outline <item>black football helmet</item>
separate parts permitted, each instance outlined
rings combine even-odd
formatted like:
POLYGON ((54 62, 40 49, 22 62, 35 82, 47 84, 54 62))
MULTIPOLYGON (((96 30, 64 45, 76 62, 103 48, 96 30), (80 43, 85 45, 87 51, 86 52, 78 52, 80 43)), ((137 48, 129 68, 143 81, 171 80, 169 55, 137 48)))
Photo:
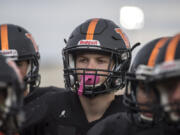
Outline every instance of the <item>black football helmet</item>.
POLYGON ((11 24, 4 24, 0 25, 0 53, 18 62, 18 61, 22 61, 26 60, 30 63, 30 67, 29 71, 24 79, 26 84, 29 84, 30 86, 30 91, 36 87, 38 87, 40 83, 39 66, 39 62, 40 56, 37 45, 36 44, 33 38, 29 32, 23 28, 19 26, 11 24))
POLYGON ((172 97, 171 97, 177 88, 178 84, 180 81, 180 34, 177 34, 177 35, 170 39, 163 47, 160 51, 157 57, 156 61, 156 65, 154 69, 153 74, 151 81, 155 83, 152 85, 156 86, 157 90, 159 96, 160 94, 160 102, 163 107, 164 111, 167 116, 165 117, 168 122, 173 123, 180 123, 180 91, 178 94, 176 91, 176 95, 174 99, 174 96, 172 101, 172 97))
POLYGON ((20 75, 19 71, 14 62, 10 60, 5 58, 4 56, 0 55, 0 98, 0 131, 6 134, 17 133, 17 131, 21 125, 22 122, 24 117, 22 112, 21 109, 23 101, 23 93, 24 89, 23 80, 20 75))
POLYGON ((76 76, 81 75, 84 80, 86 75, 91 75, 95 76, 94 83, 91 87, 86 86, 84 82, 82 88, 84 89, 82 94, 88 97, 91 97, 96 95, 105 93, 120 89, 120 88, 124 87, 125 74, 129 67, 131 56, 130 45, 128 39, 121 29, 115 23, 110 20, 99 18, 93 18, 95 19, 90 19, 86 21, 80 25, 73 31, 68 40, 65 47, 62 52, 63 59, 64 65, 64 70, 65 86, 69 89, 78 93, 78 89, 80 86, 80 82, 76 76), (94 52, 102 54, 109 55, 111 60, 115 62, 113 69, 111 70, 108 68, 107 70, 91 69, 84 68, 84 69, 80 68, 76 68, 75 63, 76 55, 83 52, 87 53, 94 52), (97 76, 105 76, 108 78, 99 86, 95 86, 95 81, 97 80, 97 76), (98 71, 103 71, 109 74, 98 74, 98 71), (88 71, 94 71, 94 74, 86 73, 88 71), (84 73, 76 73, 81 70, 84 73))
MULTIPOLYGON (((124 104, 129 108, 131 112, 135 112, 139 114, 140 121, 141 120, 146 121, 146 125, 149 121, 150 124, 153 124, 151 123, 158 120, 155 119, 160 118, 159 115, 160 114, 156 114, 157 110, 158 107, 159 110, 159 105, 157 108, 156 105, 157 104, 153 104, 150 102, 146 101, 148 103, 140 103, 138 100, 138 92, 140 92, 139 89, 142 89, 144 94, 148 96, 151 94, 153 89, 149 83, 150 77, 152 76, 153 66, 154 68, 156 58, 161 47, 166 43, 169 38, 165 37, 161 37, 151 41, 144 45, 139 51, 135 57, 129 71, 126 76, 126 85, 124 97, 124 104), (153 113, 152 117, 147 117, 141 112, 153 113)), ((155 98, 152 102, 158 102, 156 98, 155 98)))

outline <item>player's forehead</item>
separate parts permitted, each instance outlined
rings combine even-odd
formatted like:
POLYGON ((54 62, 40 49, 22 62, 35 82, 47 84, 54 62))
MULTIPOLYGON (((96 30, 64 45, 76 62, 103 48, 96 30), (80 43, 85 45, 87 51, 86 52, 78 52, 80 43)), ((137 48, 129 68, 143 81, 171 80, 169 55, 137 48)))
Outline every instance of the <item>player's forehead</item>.
POLYGON ((105 53, 89 52, 81 52, 77 54, 76 55, 77 58, 81 57, 90 58, 110 58, 110 55, 105 53))

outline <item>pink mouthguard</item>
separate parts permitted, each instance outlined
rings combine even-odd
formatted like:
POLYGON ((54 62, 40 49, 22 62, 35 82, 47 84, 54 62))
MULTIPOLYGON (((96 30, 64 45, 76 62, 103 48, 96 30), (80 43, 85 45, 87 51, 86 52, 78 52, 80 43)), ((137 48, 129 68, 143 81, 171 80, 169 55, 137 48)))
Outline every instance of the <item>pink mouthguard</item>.
POLYGON ((83 85, 85 80, 85 85, 93 85, 95 80, 95 84, 99 83, 100 79, 100 77, 99 76, 91 75, 84 75, 86 76, 81 75, 80 78, 81 79, 80 86, 78 90, 78 95, 81 96, 83 92, 83 85))

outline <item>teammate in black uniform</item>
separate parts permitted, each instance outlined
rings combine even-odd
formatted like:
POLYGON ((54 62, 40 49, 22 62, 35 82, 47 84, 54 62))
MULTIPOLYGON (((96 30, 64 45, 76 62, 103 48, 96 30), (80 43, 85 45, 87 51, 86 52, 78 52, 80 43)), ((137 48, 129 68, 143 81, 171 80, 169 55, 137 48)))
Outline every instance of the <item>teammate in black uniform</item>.
POLYGON ((28 31, 21 27, 16 25, 10 24, 3 24, 1 25, 0 26, 0 31, 1 35, 0 38, 0 53, 9 58, 10 58, 15 61, 18 66, 19 69, 22 77, 23 77, 27 88, 25 92, 25 96, 29 93, 30 89, 31 91, 35 88, 39 86, 40 82, 39 67, 39 60, 40 56, 39 54, 38 47, 35 42, 32 36, 28 31))
POLYGON ((157 96, 159 96, 161 107, 162 105, 165 116, 165 121, 166 125, 164 125, 163 130, 164 134, 167 135, 172 135, 180 134, 180 33, 176 35, 163 46, 159 53, 156 61, 156 65, 153 72, 152 81, 154 81, 153 86, 156 87, 156 92, 157 96))
POLYGON ((118 26, 110 20, 98 18, 94 18, 86 21, 80 25, 74 30, 66 43, 66 47, 62 50, 64 65, 64 75, 67 92, 46 94, 42 96, 35 101, 27 105, 24 109, 27 114, 27 120, 24 125, 24 130, 36 125, 36 134, 46 135, 50 134, 55 135, 61 134, 82 135, 86 134, 87 130, 100 120, 112 114, 123 111, 126 111, 125 107, 122 103, 122 96, 115 96, 114 92, 124 87, 125 74, 129 67, 131 56, 131 54, 129 42, 126 36, 118 26))
MULTIPOLYGON (((16 62, 20 71, 21 76, 24 78, 24 81, 26 85, 26 89, 24 93, 25 98, 24 99, 24 105, 25 105, 32 101, 37 99, 41 96, 47 93, 59 92, 64 91, 64 89, 51 86, 52 87, 39 87, 40 82, 39 67, 39 62, 40 56, 37 44, 35 42, 32 36, 27 30, 20 26, 12 24, 3 24, 1 25, 0 26, 0 53, 16 62)), ((32 131, 28 130, 27 131, 23 131, 24 134, 34 132, 32 128, 32 131)))
POLYGON ((7 57, 15 61, 19 68, 21 75, 24 79, 27 88, 24 94, 26 96, 24 100, 25 104, 29 102, 46 93, 47 92, 61 91, 64 89, 53 87, 47 87, 39 88, 40 81, 39 68, 39 62, 40 56, 37 44, 36 43, 32 36, 27 30, 20 26, 12 24, 4 24, 0 25, 0 54, 2 54, 7 57), (29 94, 29 91, 33 93, 29 94), (35 91, 33 90, 36 89, 35 91))
POLYGON ((162 116, 161 116, 159 105, 157 108, 156 105, 156 101, 158 104, 158 100, 157 100, 152 88, 147 85, 148 81, 152 74, 153 69, 157 55, 161 47, 167 42, 169 38, 160 38, 153 40, 142 47, 140 51, 137 54, 130 69, 130 72, 126 75, 127 81, 126 90, 124 96, 124 103, 129 107, 130 111, 131 112, 120 113, 110 116, 96 124, 88 133, 88 135, 137 135, 135 134, 142 135, 152 135, 157 134, 159 135, 162 131, 158 129, 162 126, 160 124, 162 116))
POLYGON ((0 134, 3 135, 17 135, 19 131, 19 127, 20 127, 23 120, 23 114, 21 110, 22 105, 24 88, 23 81, 20 75, 20 73, 14 62, 6 59, 1 54, 0 56, 0 134))

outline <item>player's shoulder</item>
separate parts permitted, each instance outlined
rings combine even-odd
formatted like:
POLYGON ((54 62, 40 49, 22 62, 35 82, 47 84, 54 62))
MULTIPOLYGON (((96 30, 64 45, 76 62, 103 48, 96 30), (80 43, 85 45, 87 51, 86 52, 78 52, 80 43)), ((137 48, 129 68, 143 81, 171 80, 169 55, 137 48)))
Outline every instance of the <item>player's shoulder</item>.
MULTIPOLYGON (((60 88, 51 86, 48 88, 44 88, 44 91, 47 91, 43 93, 45 94, 41 94, 44 95, 40 97, 43 98, 44 98, 44 99, 52 101, 58 103, 59 105, 70 102, 77 96, 75 93, 69 90, 64 89, 66 88, 60 88)), ((42 88, 41 91, 43 91, 42 88)))
POLYGON ((32 93, 31 92, 29 96, 33 95, 37 95, 40 96, 47 93, 52 93, 57 92, 57 93, 61 92, 65 92, 68 91, 64 88, 57 87, 53 86, 48 86, 50 87, 40 87, 36 88, 32 93))
POLYGON ((101 121, 100 120, 100 124, 105 125, 108 127, 113 127, 111 126, 116 127, 120 127, 118 126, 123 124, 124 125, 129 125, 130 119, 129 120, 129 115, 125 112, 120 112, 109 116, 101 121))
POLYGON ((32 101, 45 95, 49 95, 50 96, 54 94, 52 93, 59 93, 64 92, 67 90, 65 88, 61 88, 53 86, 48 86, 50 87, 39 87, 33 90, 29 95, 25 97, 24 102, 26 104, 32 101))
POLYGON ((103 120, 105 121, 103 122, 110 123, 122 123, 129 122, 129 118, 130 120, 128 113, 126 112, 121 112, 111 115, 103 120))
POLYGON ((89 130, 87 135, 115 135, 119 134, 119 130, 121 130, 123 134, 124 134, 124 133, 129 126, 129 122, 127 113, 123 112, 119 112, 121 113, 118 113, 111 115, 104 119, 99 122, 89 130))
POLYGON ((61 91, 65 91, 67 89, 63 88, 54 86, 49 86, 47 87, 38 87, 32 92, 39 91, 58 91, 56 92, 61 91))

